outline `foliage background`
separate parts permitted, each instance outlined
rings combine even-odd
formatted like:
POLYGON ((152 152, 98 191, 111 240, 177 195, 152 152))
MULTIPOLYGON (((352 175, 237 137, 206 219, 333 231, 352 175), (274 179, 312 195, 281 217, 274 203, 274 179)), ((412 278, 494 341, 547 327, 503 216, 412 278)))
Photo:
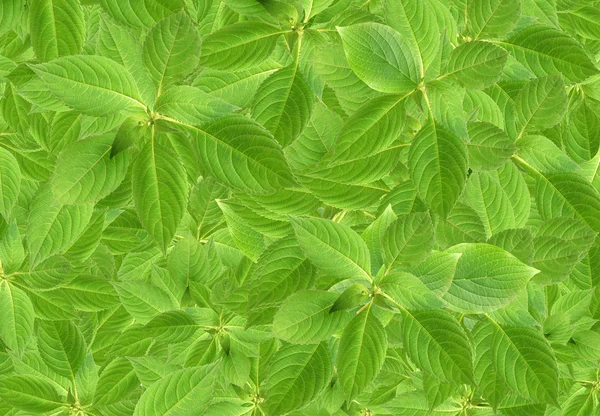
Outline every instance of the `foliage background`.
POLYGON ((599 413, 600 305, 600 177, 598 173, 600 134, 600 9, 594 0, 294 0, 1 0, 0 9, 0 225, 0 415, 207 415, 218 416, 265 415, 594 415, 599 413))

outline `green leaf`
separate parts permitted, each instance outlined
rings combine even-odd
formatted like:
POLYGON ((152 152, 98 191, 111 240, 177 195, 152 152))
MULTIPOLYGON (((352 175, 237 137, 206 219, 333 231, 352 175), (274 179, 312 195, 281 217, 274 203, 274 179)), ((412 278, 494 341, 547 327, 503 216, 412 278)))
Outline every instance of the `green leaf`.
POLYGON ((380 281, 379 286, 385 294, 393 299, 393 303, 400 305, 402 307, 413 310, 428 309, 436 309, 441 308, 444 304, 422 280, 422 277, 418 277, 406 272, 390 272, 380 281))
POLYGON ((243 70, 258 65, 271 55, 275 47, 277 40, 284 31, 274 26, 259 22, 238 22, 212 33, 203 40, 200 64, 207 67, 222 70, 243 70))
POLYGON ((157 94, 160 95, 164 87, 183 78, 194 70, 199 60, 200 50, 200 37, 192 22, 185 13, 179 12, 157 23, 150 31, 145 39, 142 56, 144 64, 157 88, 157 94))
POLYGON ((517 155, 524 160, 534 169, 542 173, 558 173, 579 170, 579 166, 567 155, 562 152, 551 140, 541 136, 526 136, 517 140, 515 144, 518 148, 517 155))
POLYGON ((20 356, 26 349, 32 337, 34 330, 34 310, 31 301, 25 292, 18 288, 11 285, 5 280, 0 283, 0 313, 3 318, 0 322, 0 338, 6 346, 20 356))
POLYGON ((141 100, 134 78, 125 68, 110 59, 99 56, 76 55, 59 58, 47 63, 31 66, 34 71, 42 80, 55 97, 68 106, 85 114, 96 116, 105 116, 129 109, 143 110, 145 107, 141 100))
POLYGON ((338 375, 347 401, 351 401, 363 391, 375 378, 381 370, 386 356, 387 344, 387 337, 384 329, 369 307, 354 317, 344 330, 340 339, 337 360, 338 375))
POLYGON ((83 10, 78 0, 33 0, 29 7, 29 19, 32 49, 40 62, 47 62, 62 56, 75 55, 81 53, 85 39, 85 19, 83 10))
POLYGON ((17 271, 21 266, 26 257, 21 235, 16 222, 12 222, 7 228, 2 237, 0 237, 0 273, 10 274, 17 271))
POLYGON ((402 337, 408 355, 417 366, 440 379, 461 384, 470 383, 473 378, 472 348, 467 335, 455 318, 442 310, 433 310, 411 311, 402 309, 402 337))
POLYGON ((500 308, 516 298, 525 288, 530 279, 540 271, 524 264, 511 254, 497 247, 486 244, 461 244, 448 249, 449 253, 462 253, 458 261, 454 278, 452 284, 443 298, 455 309, 465 313, 476 313, 489 312, 500 308))
POLYGON ((337 27, 341 37, 346 57, 351 68, 358 77, 373 89, 385 93, 400 94, 408 92, 416 88, 419 81, 417 63, 409 46, 399 33, 389 27, 375 23, 364 23, 346 27, 337 27))
POLYGON ((535 196, 538 209, 542 218, 544 219, 562 216, 570 216, 581 220, 585 222, 595 231, 600 231, 600 195, 596 189, 588 182, 579 175, 572 173, 565 173, 563 174, 549 174, 545 175, 537 174, 535 196))
POLYGON ((533 328, 502 327, 493 321, 488 320, 486 331, 490 331, 493 335, 491 346, 492 352, 492 363, 500 378, 513 390, 526 398, 551 404, 556 404, 556 397, 558 389, 558 374, 556 358, 549 344, 540 331, 533 328))
POLYGON ((600 147, 600 117, 598 116, 596 106, 584 100, 573 110, 569 113, 569 124, 565 142, 567 154, 579 163, 591 160, 597 154, 600 147))
POLYGON ((93 206, 89 204, 85 205, 64 205, 54 200, 50 184, 46 183, 38 190, 32 200, 27 221, 26 236, 31 266, 33 267, 55 254, 64 252, 82 235, 93 214, 93 206))
POLYGON ((58 157, 51 183, 53 193, 55 200, 66 205, 73 204, 84 204, 100 200, 116 189, 124 179, 128 169, 128 154, 120 153, 115 158, 110 157, 112 137, 108 136, 101 136, 77 141, 67 146, 58 157))
POLYGON ((567 105, 567 98, 564 85, 561 77, 557 75, 539 78, 532 80, 522 88, 515 100, 516 114, 516 130, 520 138, 527 130, 538 130, 551 127, 558 123, 562 118, 567 105))
POLYGON ((262 82, 255 95, 251 108, 253 118, 260 123, 272 133, 274 138, 284 147, 292 143, 302 132, 311 116, 313 105, 313 94, 302 75, 296 63, 275 72, 262 82))
POLYGON ((147 416, 159 414, 166 416, 171 416, 189 414, 200 412, 209 403, 212 396, 216 378, 215 367, 211 365, 199 367, 191 367, 176 371, 171 373, 152 384, 141 396, 135 407, 134 416, 147 416))
POLYGON ((265 406, 270 414, 285 414, 291 411, 301 408, 316 398, 331 380, 333 369, 329 352, 325 344, 321 343, 313 345, 289 345, 278 350, 271 360, 269 367, 269 376, 266 381, 265 388, 265 406))
POLYGON ((141 222, 146 230, 154 239, 164 252, 170 244, 185 211, 188 194, 188 186, 186 182, 186 173, 181 163, 167 141, 160 140, 161 136, 152 138, 142 150, 138 156, 133 167, 132 184, 132 191, 137 213, 141 222))
POLYGON ((569 81, 578 82, 598 73, 598 70, 581 45, 567 34, 551 27, 533 24, 516 33, 503 42, 497 43, 506 48, 521 64, 538 77, 555 74, 563 74, 569 81))
POLYGON ((369 297, 370 293, 367 287, 361 284, 354 284, 346 288, 342 293, 337 299, 331 308, 330 313, 340 310, 352 309, 359 306, 369 297))
POLYGON ((222 211, 231 233, 232 237, 235 242, 237 247, 249 258, 255 263, 265 248, 265 237, 260 233, 246 223, 244 221, 227 202, 218 200, 216 201, 222 211))
POLYGON ((483 1, 468 1, 466 6, 467 14, 467 26, 469 34, 475 39, 501 38, 512 30, 517 23, 521 13, 521 2, 518 0, 485 0, 483 1))
POLYGON ((132 365, 125 357, 118 357, 111 361, 102 371, 98 380, 96 389, 93 400, 95 405, 105 405, 115 403, 126 397, 130 393, 140 384, 132 365))
POLYGON ((332 276, 343 278, 358 278, 370 280, 370 255, 366 245, 359 235, 347 226, 326 219, 308 219, 292 218, 291 221, 299 244, 311 261, 318 267, 332 276))
POLYGON ((12 374, 0 377, 0 397, 3 401, 16 408, 26 412, 43 413, 52 411, 63 405, 56 388, 45 379, 35 375, 21 374, 23 375, 12 374))
POLYGON ((0 147, 0 214, 6 220, 10 219, 12 210, 16 203, 20 190, 22 177, 19 165, 15 157, 7 150, 0 147))
POLYGON ((383 254, 384 261, 388 266, 388 270, 400 266, 410 266, 419 263, 426 258, 433 247, 434 243, 434 233, 433 224, 429 212, 400 215, 386 230, 382 240, 383 254))
POLYGON ((471 140, 467 145, 469 156, 469 167, 474 170, 494 170, 499 168, 517 151, 517 147, 504 131, 489 123, 485 122, 473 122, 468 124, 468 133, 471 140))
POLYGON ((497 170, 489 172, 476 172, 470 175, 464 191, 465 200, 479 215, 485 227, 487 238, 507 229, 523 227, 529 217, 530 211, 531 198, 526 183, 518 169, 512 163, 508 162, 497 170))
POLYGON ((594 393, 592 389, 581 388, 572 395, 566 400, 563 406, 563 414, 567 416, 577 416, 597 413, 597 407, 594 400, 594 393))
POLYGON ((477 89, 483 89, 492 85, 500 78, 508 58, 508 54, 504 49, 487 42, 475 41, 463 44, 454 49, 450 55, 447 70, 447 74, 455 79, 466 88, 477 89))
POLYGON ((344 311, 330 313, 329 311, 339 295, 332 292, 308 291, 298 291, 286 299, 274 317, 273 326, 273 333, 277 337, 295 344, 314 344, 329 339, 332 334, 342 327, 348 320, 344 311))
POLYGON ((165 291, 158 287, 150 283, 131 281, 114 283, 114 286, 125 309, 137 320, 141 323, 146 324, 155 316, 163 312, 178 308, 178 302, 165 291))
POLYGON ((383 96, 369 101, 362 106, 346 120, 333 144, 331 152, 331 159, 336 162, 349 161, 353 162, 360 158, 364 158, 377 154, 391 146, 401 132, 402 126, 401 120, 405 117, 404 102, 403 97, 393 96, 383 96))
POLYGON ((435 60, 440 48, 440 28, 436 19, 430 17, 435 14, 434 9, 435 5, 428 1, 406 0, 396 1, 386 0, 384 4, 385 9, 385 20, 391 27, 399 32, 407 42, 415 53, 415 57, 419 65, 419 73, 421 78, 424 76, 427 69, 435 60))
POLYGON ((49 368, 59 374, 73 380, 87 353, 85 340, 79 330, 71 321, 39 321, 37 331, 38 349, 42 358, 49 368))
POLYGON ((9 28, 13 27, 14 23, 20 18, 23 11, 23 3, 19 0, 8 0, 1 3, 0 6, 0 33, 4 33, 9 28))
POLYGON ((184 0, 100 0, 103 9, 120 23, 142 29, 151 27, 154 23, 162 20, 170 15, 179 11, 184 5, 184 0))
POLYGON ((217 121, 202 129, 184 125, 185 130, 191 135, 199 152, 200 159, 209 173, 225 184, 238 189, 254 192, 266 192, 289 186, 293 186, 295 182, 279 145, 266 130, 256 123, 246 118, 239 116, 230 116, 217 121))
POLYGON ((193 125, 203 125, 216 120, 236 110, 237 107, 212 95, 210 95, 197 88, 182 85, 169 87, 159 96, 155 105, 155 110, 164 115, 171 117, 180 122, 193 125))
POLYGON ((419 132, 411 145, 408 157, 408 165, 411 178, 421 196, 433 210, 444 218, 446 218, 462 192, 467 175, 468 156, 466 145, 462 140, 440 128, 430 121, 419 132))

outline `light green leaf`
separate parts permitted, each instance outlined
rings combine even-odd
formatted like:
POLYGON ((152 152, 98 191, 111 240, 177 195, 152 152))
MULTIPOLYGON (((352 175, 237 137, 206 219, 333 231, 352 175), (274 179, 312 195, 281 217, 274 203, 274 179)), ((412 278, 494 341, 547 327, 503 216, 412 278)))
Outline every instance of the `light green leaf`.
POLYGON ((518 22, 521 12, 521 2, 518 0, 468 0, 466 5, 467 15, 467 26, 469 34, 475 39, 501 38, 512 30, 518 22))
POLYGON ((82 334, 75 324, 69 321, 39 321, 37 331, 38 349, 42 358, 49 368, 58 374, 69 378, 73 380, 86 355, 86 344, 82 334))
POLYGON ((159 21, 160 21, 174 13, 177 13, 184 5, 184 0, 100 0, 103 9, 119 22, 140 29, 149 28, 159 21))
POLYGON ((467 174, 468 157, 466 145, 461 139, 441 129, 433 123, 430 122, 419 131, 411 145, 408 157, 408 165, 411 178, 421 196, 433 210, 444 218, 446 218, 460 195, 464 186, 467 174))
POLYGON ((8 29, 12 27, 18 20, 20 18, 23 11, 23 5, 21 0, 7 0, 0 3, 0 33, 4 33, 8 29))
POLYGON ((551 27, 533 24, 514 34, 505 41, 497 43, 509 51, 517 60, 538 77, 555 74, 563 74, 569 81, 578 82, 598 73, 598 70, 581 45, 567 34, 551 27))
POLYGON ((600 118, 597 112, 599 109, 588 100, 584 100, 572 110, 569 115, 569 124, 565 139, 566 151, 569 156, 579 163, 591 160, 597 154, 600 147, 600 118))
POLYGON ((492 320, 488 320, 488 329, 493 335, 491 348, 492 352, 492 363, 500 378, 513 390, 524 397, 532 400, 555 404, 558 388, 558 374, 556 358, 548 342, 539 330, 531 328, 502 327, 492 320))
POLYGON ((181 79, 193 71, 199 60, 200 50, 200 37, 192 22, 185 13, 179 12, 157 23, 150 31, 146 37, 143 47, 143 61, 157 89, 158 96, 165 86, 181 79))
POLYGON ((192 137, 198 150, 200 158, 208 172, 221 182, 238 189, 254 192, 266 192, 289 186, 294 186, 295 182, 279 145, 265 129, 255 122, 241 116, 228 116, 202 129, 189 126, 182 126, 192 137))
POLYGON ((596 189, 588 182, 580 176, 574 173, 565 173, 561 174, 548 174, 546 175, 536 174, 536 183, 535 196, 538 209, 542 218, 545 219, 563 216, 568 216, 580 219, 585 222, 596 232, 600 231, 600 195, 596 189))
POLYGON ((312 291, 298 291, 286 299, 273 319, 273 333, 277 337, 295 344, 314 344, 329 339, 331 335, 348 322, 348 316, 345 311, 328 312, 340 294, 331 292, 312 291))
POLYGON ((200 59, 200 65, 221 70, 243 70, 260 64, 272 54, 278 38, 284 33, 280 28, 259 22, 240 22, 227 26, 209 35, 203 40, 202 49, 202 55, 200 59))
POLYGON ((386 21, 391 27, 399 32, 407 42, 415 53, 415 57, 419 65, 419 73, 421 78, 424 76, 429 66, 433 63, 440 48, 440 29, 436 19, 431 18, 436 12, 432 9, 436 5, 429 1, 407 0, 396 1, 392 0, 385 0, 384 7, 385 12, 384 16, 386 21))
POLYGON ((18 228, 17 224, 14 220, 7 228, 0 239, 0 273, 11 274, 19 269, 26 257, 21 235, 18 228))
POLYGON ((468 124, 468 131, 471 141, 467 144, 469 156, 469 167, 474 170, 494 170, 500 167, 517 151, 517 147, 504 131, 489 123, 485 122, 473 122, 468 124))
POLYGON ((33 0, 29 6, 29 19, 32 48, 40 62, 47 62, 62 56, 75 55, 82 51, 85 38, 85 20, 83 10, 78 0, 33 0))
POLYGON ((396 219, 397 217, 394 212, 391 205, 388 205, 384 212, 365 229, 361 235, 361 237, 367 245, 369 249, 371 261, 371 270, 373 274, 376 274, 379 269, 383 264, 383 249, 381 244, 387 229, 396 219))
POLYGON ((58 157, 51 183, 53 195, 56 201, 65 204, 84 204, 98 201, 116 189, 124 179, 128 169, 128 154, 121 152, 113 158, 110 157, 111 145, 113 140, 112 136, 101 136, 74 142, 66 147, 58 157))
POLYGON ((100 374, 93 400, 95 405, 103 405, 115 403, 126 397, 130 393, 140 384, 132 365, 125 357, 119 357, 114 359, 105 367, 100 374))
POLYGON ((0 284, 0 314, 2 318, 0 321, 0 338, 7 347, 19 356, 25 351, 30 341, 34 331, 34 310, 31 301, 25 292, 20 289, 9 284, 5 279, 0 284))
POLYGON ((552 141, 542 136, 533 135, 520 138, 514 143, 518 148, 517 155, 528 163, 532 167, 536 170, 542 173, 558 173, 579 170, 579 166, 567 155, 562 152, 552 141))
POLYGON ((366 310, 356 315, 343 331, 340 341, 337 358, 337 365, 339 380, 341 384, 347 401, 351 400, 360 394, 375 378, 381 370, 386 356, 387 346, 387 338, 385 330, 379 321, 373 314, 369 306, 366 310))
POLYGON ((16 374, 12 374, 0 377, 0 399, 12 406, 26 412, 32 412, 36 414, 53 411, 63 405, 56 388, 50 382, 43 378, 35 375, 24 374, 20 375, 16 374))
POLYGON ((430 309, 437 309, 443 307, 444 304, 423 281, 423 277, 416 277, 415 275, 405 272, 391 272, 383 277, 378 286, 385 294, 393 299, 394 303, 411 310, 430 309))
POLYGON ((403 98, 398 96, 383 96, 369 101, 362 106, 346 120, 333 144, 330 156, 331 161, 354 161, 360 158, 365 158, 379 153, 385 149, 389 148, 398 137, 403 126, 401 122, 405 115, 403 98))
POLYGON ((407 354, 415 364, 423 370, 440 379, 461 384, 470 383, 473 378, 472 349, 469 339, 464 330, 454 317, 441 310, 410 311, 403 308, 402 313, 402 335, 407 354))
POLYGON ((462 253, 458 261, 455 275, 452 284, 443 298, 455 309, 465 313, 476 313, 489 312, 500 308, 516 298, 525 288, 530 279, 540 271, 526 265, 511 254, 498 247, 487 244, 461 244, 448 249, 449 253, 462 253))
POLYGON ((55 254, 64 252, 75 243, 85 230, 93 214, 93 205, 63 205, 54 200, 50 184, 46 183, 42 185, 33 198, 29 211, 26 232, 27 244, 31 266, 33 267, 55 254))
POLYGON ((254 262, 256 262, 265 248, 265 237, 246 223, 230 206, 226 201, 216 200, 223 213, 229 228, 231 235, 237 246, 244 254, 254 262))
POLYGON ((183 123, 194 125, 203 125, 225 116, 233 111, 237 110, 237 107, 214 96, 208 94, 197 88, 182 85, 167 88, 158 98, 154 109, 159 113, 171 117, 183 123))
POLYGON ((464 195, 466 201, 479 215, 485 227, 487 238, 506 229, 523 227, 529 217, 530 211, 531 198, 525 181, 518 169, 511 162, 507 162, 497 170, 490 172, 476 172, 470 175, 465 188, 464 195))
POLYGON ((458 261, 462 255, 461 253, 454 253, 433 251, 429 257, 411 269, 411 273, 418 277, 430 290, 438 296, 443 296, 447 291, 451 284, 455 274, 458 261))
POLYGON ((551 127, 558 123, 562 118, 567 105, 567 98, 563 81, 561 77, 557 75, 534 79, 524 86, 519 93, 515 100, 516 114, 516 129, 519 138, 527 131, 534 130, 538 130, 551 127))
POLYGON ((68 106, 83 113, 95 116, 105 116, 129 109, 143 110, 145 107, 141 100, 134 78, 125 68, 110 59, 99 56, 76 55, 59 58, 45 64, 35 65, 31 67, 44 82, 48 88, 58 99, 68 106))
POLYGON ((209 402, 214 393, 213 391, 216 378, 215 366, 210 365, 199 367, 192 367, 170 373, 154 383, 143 393, 135 407, 134 416, 153 416, 159 414, 165 416, 181 416, 200 413, 209 402))
POLYGON ((291 411, 301 408, 316 398, 331 380, 333 371, 330 354, 325 344, 321 343, 313 345, 288 345, 280 349, 272 358, 269 367, 268 376, 265 386, 265 406, 270 414, 285 414, 291 411))
POLYGON ((313 94, 303 77, 296 63, 273 73, 261 84, 256 93, 251 107, 252 117, 260 123, 271 132, 276 140, 284 147, 292 143, 302 132, 311 116, 313 105, 313 94))
POLYGON ((409 46, 399 33, 389 27, 375 23, 364 23, 346 27, 337 27, 342 39, 344 49, 349 65, 357 76, 368 85, 375 90, 386 93, 401 94, 408 92, 416 88, 419 81, 417 62, 409 46))
POLYGON ((352 277, 370 280, 370 257, 368 247, 356 232, 344 225, 326 219, 308 219, 292 218, 291 221, 299 244, 310 260, 318 267, 332 276, 346 279, 352 277))
POLYGON ((434 245, 434 233, 432 220, 428 212, 402 215, 397 218, 387 229, 383 237, 382 244, 384 261, 388 265, 387 270, 400 266, 412 266, 424 260, 432 249, 434 245))
POLYGON ((508 53, 503 49, 488 42, 472 41, 461 45, 454 49, 450 55, 447 70, 447 74, 455 79, 466 88, 475 89, 483 89, 492 85, 500 78, 508 58, 508 53))
POLYGON ((0 148, 0 214, 6 220, 10 219, 12 210, 16 203, 20 191, 22 176, 17 159, 7 150, 1 147, 0 148))
POLYGON ((133 167, 132 182, 132 191, 137 213, 145 229, 154 239, 164 252, 170 244, 172 239, 185 211, 188 194, 188 186, 186 182, 186 173, 181 163, 167 141, 160 140, 160 136, 151 139, 138 156, 133 167))
POLYGON ((166 292, 160 288, 150 283, 135 281, 125 281, 113 284, 125 309, 137 320, 142 324, 146 324, 155 316, 163 312, 179 308, 177 301, 166 292))
POLYGON ((575 416, 592 415, 598 412, 594 397, 595 397, 594 390, 582 387, 567 399, 563 405, 563 415, 568 416, 575 416))
POLYGON ((466 90, 455 82, 447 78, 440 77, 440 79, 426 83, 425 87, 424 102, 422 105, 430 110, 431 115, 437 126, 441 127, 450 133, 468 142, 467 120, 464 113, 464 105, 463 103, 466 90))

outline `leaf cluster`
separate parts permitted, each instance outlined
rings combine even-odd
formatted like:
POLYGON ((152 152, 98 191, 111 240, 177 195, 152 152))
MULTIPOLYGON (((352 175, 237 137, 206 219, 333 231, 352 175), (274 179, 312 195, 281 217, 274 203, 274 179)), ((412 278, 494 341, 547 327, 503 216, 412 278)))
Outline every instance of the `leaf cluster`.
POLYGON ((600 415, 600 38, 600 2, 592 0, 0 0, 0 415, 155 416, 356 416, 360 415, 581 416, 600 415))

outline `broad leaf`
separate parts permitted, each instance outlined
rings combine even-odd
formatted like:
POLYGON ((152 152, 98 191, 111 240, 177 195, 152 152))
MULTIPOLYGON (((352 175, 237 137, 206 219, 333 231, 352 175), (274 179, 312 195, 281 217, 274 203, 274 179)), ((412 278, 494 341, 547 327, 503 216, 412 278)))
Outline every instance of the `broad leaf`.
POLYGON ((83 10, 78 0, 35 0, 30 3, 29 18, 32 48, 40 62, 50 61, 59 57, 78 54, 82 51, 85 38, 85 23, 83 10))
POLYGON ((368 306, 366 310, 356 315, 346 327, 341 336, 337 358, 338 376, 347 400, 351 400, 360 394, 373 380, 381 370, 386 356, 387 344, 387 338, 384 328, 368 306))
POLYGON ((350 278, 354 277, 370 280, 370 258, 367 246, 357 233, 346 226, 328 220, 318 219, 293 219, 292 223, 298 242, 311 261, 325 272, 333 276, 344 278, 350 278))
POLYGON ((137 213, 144 227, 155 240, 163 251, 169 246, 185 210, 188 193, 188 188, 184 169, 168 142, 159 141, 160 137, 152 137, 151 142, 147 144, 137 157, 133 169, 132 191, 137 213))
POLYGON ((451 253, 462 253, 458 261, 454 278, 452 284, 444 296, 445 300, 454 308, 466 313, 493 311, 507 304, 517 296, 524 289, 531 278, 540 271, 524 264, 511 254, 495 246, 484 244, 462 244, 453 247, 447 251, 451 253))
POLYGON ((409 46, 398 32, 386 26, 375 23, 365 23, 347 27, 339 27, 338 31, 342 39, 347 60, 355 74, 370 87, 380 92, 401 94, 416 88, 419 81, 417 63, 409 46))

